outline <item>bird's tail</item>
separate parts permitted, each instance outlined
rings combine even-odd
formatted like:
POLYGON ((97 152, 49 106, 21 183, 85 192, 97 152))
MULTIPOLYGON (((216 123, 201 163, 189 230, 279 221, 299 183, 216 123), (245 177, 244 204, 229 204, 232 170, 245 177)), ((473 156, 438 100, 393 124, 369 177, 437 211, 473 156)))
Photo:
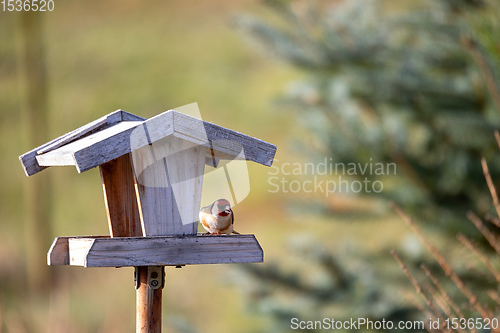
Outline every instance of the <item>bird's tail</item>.
POLYGON ((238 234, 239 236, 240 233, 234 230, 231 232, 234 234, 238 234))

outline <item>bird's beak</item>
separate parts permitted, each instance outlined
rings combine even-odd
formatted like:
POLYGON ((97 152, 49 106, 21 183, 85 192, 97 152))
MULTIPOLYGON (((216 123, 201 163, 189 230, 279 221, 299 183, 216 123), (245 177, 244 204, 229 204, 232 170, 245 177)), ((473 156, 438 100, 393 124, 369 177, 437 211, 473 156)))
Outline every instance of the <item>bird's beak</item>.
POLYGON ((229 214, 231 211, 230 207, 228 206, 226 206, 226 208, 224 210, 225 213, 229 214))

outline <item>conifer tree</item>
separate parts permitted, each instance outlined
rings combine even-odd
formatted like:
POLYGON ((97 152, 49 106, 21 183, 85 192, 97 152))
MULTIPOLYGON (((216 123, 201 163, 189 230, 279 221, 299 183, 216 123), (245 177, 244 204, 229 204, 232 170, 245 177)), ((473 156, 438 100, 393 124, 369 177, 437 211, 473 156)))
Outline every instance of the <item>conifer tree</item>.
MULTIPOLYGON (((380 180, 384 182, 384 191, 375 195, 397 202, 420 221, 439 222, 453 238, 458 232, 471 235, 480 235, 465 217, 466 211, 471 210, 483 214, 491 210, 491 201, 481 167, 481 157, 487 158, 492 179, 500 180, 500 160, 493 134, 500 124, 500 104, 498 78, 500 60, 497 19, 500 13, 500 6, 492 1, 470 0, 436 0, 409 12, 387 14, 377 1, 346 1, 329 4, 301 1, 267 0, 266 4, 272 14, 265 19, 252 16, 240 16, 237 21, 239 27, 260 50, 302 71, 304 79, 290 84, 285 95, 279 97, 283 110, 292 113, 319 145, 313 149, 298 144, 299 151, 313 161, 321 161, 326 157, 338 163, 397 163, 397 176, 367 175, 371 181, 380 180)), ((397 291, 404 279, 398 268, 384 263, 389 255, 358 253, 350 249, 333 255, 330 247, 315 240, 291 240, 290 257, 294 271, 286 270, 282 263, 272 263, 263 267, 247 266, 239 282, 252 281, 248 289, 253 309, 270 316, 274 332, 291 332, 291 317, 314 321, 331 315, 340 320, 365 317, 375 321, 384 319, 393 321, 422 318, 419 310, 408 306, 397 291)), ((495 288, 496 284, 461 270, 456 270, 463 280, 475 290, 495 288)), ((418 268, 422 259, 403 258, 413 268, 418 268)), ((437 265, 428 262, 427 267, 434 271, 437 265)), ((444 275, 434 272, 437 279, 443 279, 444 275)), ((303 331, 320 332, 316 328, 303 331)))
POLYGON ((281 97, 283 109, 294 114, 320 146, 317 150, 299 146, 301 152, 318 161, 331 157, 334 164, 397 163, 397 176, 370 174, 359 175, 358 180, 383 181, 385 186, 381 193, 367 193, 394 200, 425 220, 439 220, 452 235, 458 232, 475 231, 461 221, 467 209, 475 209, 483 215, 491 206, 481 169, 480 158, 485 157, 492 165, 493 179, 499 173, 500 159, 494 155, 496 148, 492 133, 500 124, 500 95, 496 89, 499 46, 494 40, 495 20, 499 13, 498 5, 476 0, 442 0, 429 2, 427 6, 399 15, 386 15, 376 1, 346 1, 328 7, 293 1, 271 0, 265 2, 275 15, 273 24, 252 16, 238 19, 239 26, 262 50, 303 71, 303 80, 289 84, 287 94, 281 97))

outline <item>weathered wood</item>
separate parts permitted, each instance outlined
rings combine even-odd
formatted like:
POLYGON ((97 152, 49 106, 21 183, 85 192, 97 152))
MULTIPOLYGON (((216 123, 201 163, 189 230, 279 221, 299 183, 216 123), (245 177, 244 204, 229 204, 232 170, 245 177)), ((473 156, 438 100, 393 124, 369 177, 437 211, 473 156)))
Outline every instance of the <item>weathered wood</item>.
MULTIPOLYGON (((136 267, 136 284, 137 288, 136 297, 136 333, 161 333, 162 305, 162 292, 163 286, 158 286, 158 288, 153 288, 148 284, 149 279, 148 278, 151 273, 147 266, 136 267)), ((164 267, 161 267, 158 274, 163 274, 164 267)), ((164 277, 158 277, 160 281, 164 277)))
POLYGON ((67 133, 40 146, 24 154, 19 157, 22 166, 27 176, 30 176, 45 169, 48 166, 40 166, 35 156, 49 152, 69 143, 75 141, 91 134, 109 127, 121 121, 142 121, 145 119, 122 110, 117 110, 75 130, 67 133))
POLYGON ((138 237, 143 235, 139 210, 134 183, 134 176, 130 154, 126 154, 118 158, 105 163, 99 166, 104 195, 109 228, 111 237, 138 237))
POLYGON ((201 199, 201 193, 203 180, 205 157, 205 148, 184 140, 169 136, 132 152, 132 157, 136 178, 136 190, 140 203, 141 219, 145 236, 184 235, 193 235, 197 233, 198 215, 201 199))
POLYGON ((130 151, 130 146, 129 137, 131 132, 135 126, 142 122, 137 121, 127 121, 118 123, 101 131, 95 133, 44 154, 35 156, 40 166, 64 166, 75 165, 80 173, 81 171, 77 156, 82 151, 93 146, 97 143, 108 138, 113 138, 111 146, 101 147, 101 151, 96 151, 94 156, 97 160, 96 166, 107 162, 123 155, 130 151), (107 156, 114 156, 116 157, 110 158, 107 156))
POLYGON ((109 238, 109 236, 74 236, 70 237, 56 237, 53 242, 47 254, 47 265, 52 266, 66 265, 70 265, 69 252, 69 241, 68 243, 69 238, 109 238))
POLYGON ((263 252, 254 235, 228 235, 214 236, 198 235, 194 236, 136 237, 132 238, 124 237, 57 237, 49 253, 49 265, 69 265, 89 267, 119 267, 142 266, 170 266, 204 264, 243 263, 263 262, 263 252))
POLYGON ((51 266, 66 265, 70 264, 69 258, 69 254, 68 237, 56 237, 51 246, 48 252, 47 257, 47 265, 51 266))
POLYGON ((115 124, 121 121, 121 111, 119 110, 101 118, 82 127, 61 137, 57 140, 51 144, 40 149, 36 153, 40 155, 49 152, 78 139, 82 138, 88 134, 101 130, 107 125, 115 124))
POLYGON ((195 118, 175 111, 174 116, 174 132, 176 136, 189 140, 213 149, 216 158, 225 159, 243 158, 246 160, 251 161, 271 167, 276 151, 276 146, 256 138, 204 121, 195 118), (200 126, 193 125, 200 122, 203 126, 202 130, 200 126))
POLYGON ((267 166, 271 166, 276 150, 276 146, 255 138, 170 110, 143 122, 126 121, 78 140, 36 157, 37 163, 42 166, 76 165, 78 172, 83 172, 123 155, 164 138, 172 134, 177 137, 207 148, 207 156, 219 159, 231 159, 238 158, 256 162, 267 166))

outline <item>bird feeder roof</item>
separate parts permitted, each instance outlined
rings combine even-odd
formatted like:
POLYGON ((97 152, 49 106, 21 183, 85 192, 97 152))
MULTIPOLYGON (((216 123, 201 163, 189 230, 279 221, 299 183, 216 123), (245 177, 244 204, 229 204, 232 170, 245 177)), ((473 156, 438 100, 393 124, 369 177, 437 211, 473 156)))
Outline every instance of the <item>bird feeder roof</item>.
POLYGON ((184 114, 173 110, 167 111, 149 119, 140 117, 122 110, 118 110, 38 147, 20 156, 19 158, 27 176, 35 174, 50 166, 67 166, 74 165, 79 173, 86 171, 123 155, 172 135, 175 137, 207 147, 207 155, 214 160, 240 158, 268 166, 272 164, 276 150, 276 146, 258 139, 243 134, 184 114))

